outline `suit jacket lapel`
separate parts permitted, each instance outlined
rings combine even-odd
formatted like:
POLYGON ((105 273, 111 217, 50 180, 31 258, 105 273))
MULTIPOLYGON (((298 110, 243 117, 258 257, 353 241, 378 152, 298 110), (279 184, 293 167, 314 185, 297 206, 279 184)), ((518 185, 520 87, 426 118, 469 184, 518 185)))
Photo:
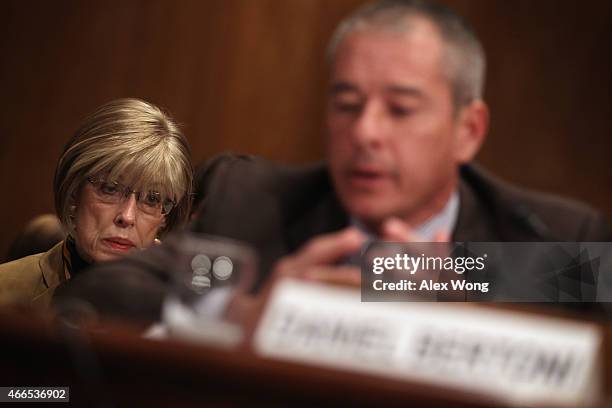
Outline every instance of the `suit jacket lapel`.
POLYGON ((452 237, 453 242, 464 242, 466 241, 479 242, 499 241, 500 237, 493 214, 476 196, 471 187, 462 179, 459 186, 460 206, 456 225, 452 237))

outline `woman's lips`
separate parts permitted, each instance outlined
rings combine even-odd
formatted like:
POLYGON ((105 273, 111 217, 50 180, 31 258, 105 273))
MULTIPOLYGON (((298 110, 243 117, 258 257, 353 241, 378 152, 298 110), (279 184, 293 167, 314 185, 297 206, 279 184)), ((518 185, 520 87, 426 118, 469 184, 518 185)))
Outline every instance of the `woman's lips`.
POLYGON ((107 244, 107 245, 116 250, 127 252, 128 251, 135 246, 132 241, 131 241, 127 239, 116 237, 112 237, 110 238, 106 238, 102 240, 107 244))

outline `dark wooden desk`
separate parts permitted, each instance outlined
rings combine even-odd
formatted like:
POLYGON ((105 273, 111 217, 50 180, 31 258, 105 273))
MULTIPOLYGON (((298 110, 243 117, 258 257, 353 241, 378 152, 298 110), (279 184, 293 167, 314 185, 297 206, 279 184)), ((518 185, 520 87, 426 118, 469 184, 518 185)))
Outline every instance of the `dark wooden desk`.
MULTIPOLYGON (((70 386, 71 403, 81 406, 122 406, 126 405, 165 406, 241 405, 318 406, 322 405, 401 406, 434 407, 442 406, 463 407, 500 407, 505 406, 476 395, 426 385, 298 364, 274 361, 262 358, 247 350, 229 351, 208 346, 185 343, 174 340, 161 341, 142 339, 137 332, 125 327, 112 326, 105 332, 89 332, 83 333, 60 330, 44 317, 8 310, 0 310, 0 384, 4 386, 70 386)), ((606 381, 610 378, 610 342, 612 332, 608 327, 605 331, 606 381)))

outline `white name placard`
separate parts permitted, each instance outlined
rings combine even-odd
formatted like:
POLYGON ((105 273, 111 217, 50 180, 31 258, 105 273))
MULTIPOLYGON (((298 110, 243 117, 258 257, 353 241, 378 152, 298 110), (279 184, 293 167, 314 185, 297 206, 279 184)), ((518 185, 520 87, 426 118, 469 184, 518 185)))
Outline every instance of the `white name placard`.
POLYGON ((527 405, 552 404, 562 406, 590 403, 600 395, 600 366, 598 362, 602 336, 596 326, 540 316, 530 316, 513 312, 449 303, 361 303, 358 290, 290 280, 281 281, 271 296, 254 338, 255 349, 263 356, 421 382, 490 395, 512 404, 527 405))

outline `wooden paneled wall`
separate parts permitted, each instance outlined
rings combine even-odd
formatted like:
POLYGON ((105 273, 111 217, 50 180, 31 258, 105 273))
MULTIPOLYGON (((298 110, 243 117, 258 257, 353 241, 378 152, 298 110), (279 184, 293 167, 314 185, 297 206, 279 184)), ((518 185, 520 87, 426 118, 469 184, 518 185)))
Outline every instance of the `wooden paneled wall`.
MULTIPOLYGON (((1 208, 0 260, 17 231, 34 215, 53 211, 51 183, 56 160, 66 140, 84 115, 108 100, 127 96, 140 97, 163 106, 181 123, 192 144, 196 162, 218 152, 229 150, 252 153, 292 164, 322 159, 324 150, 323 113, 326 73, 324 45, 338 20, 364 0, 76 0, 36 1, 4 0, 0 40, 0 176, 1 208)), ((609 156, 612 152, 612 1, 504 0, 446 0, 472 22, 484 42, 489 58, 487 97, 492 109, 492 129, 479 160, 501 176, 523 185, 576 197, 606 211, 612 217, 612 173, 609 156)))

